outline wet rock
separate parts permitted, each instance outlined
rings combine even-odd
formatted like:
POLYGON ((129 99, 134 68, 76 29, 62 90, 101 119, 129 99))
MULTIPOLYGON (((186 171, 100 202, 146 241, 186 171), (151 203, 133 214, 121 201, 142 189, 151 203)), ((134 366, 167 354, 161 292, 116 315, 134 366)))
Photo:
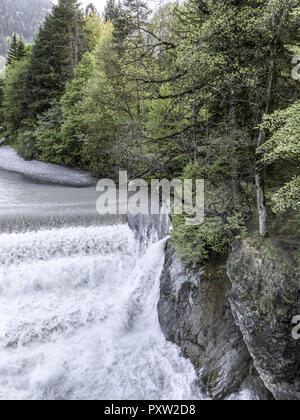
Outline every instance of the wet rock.
POLYGON ((134 231, 136 235, 144 244, 148 245, 154 241, 158 241, 166 237, 169 231, 169 214, 153 215, 149 214, 149 215, 127 213, 127 222, 130 228, 134 231))

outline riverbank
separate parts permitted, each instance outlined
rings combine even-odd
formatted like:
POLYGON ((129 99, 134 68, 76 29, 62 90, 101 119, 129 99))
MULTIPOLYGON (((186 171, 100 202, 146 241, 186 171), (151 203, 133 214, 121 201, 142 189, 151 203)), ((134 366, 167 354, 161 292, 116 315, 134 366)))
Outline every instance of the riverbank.
POLYGON ((53 164, 32 160, 34 161, 26 161, 21 157, 18 154, 15 149, 9 146, 2 146, 0 149, 0 169, 11 172, 17 173, 25 176, 33 180, 33 181, 48 184, 55 184, 76 187, 87 187, 96 185, 96 179, 91 176, 88 172, 81 171, 67 168, 53 164))

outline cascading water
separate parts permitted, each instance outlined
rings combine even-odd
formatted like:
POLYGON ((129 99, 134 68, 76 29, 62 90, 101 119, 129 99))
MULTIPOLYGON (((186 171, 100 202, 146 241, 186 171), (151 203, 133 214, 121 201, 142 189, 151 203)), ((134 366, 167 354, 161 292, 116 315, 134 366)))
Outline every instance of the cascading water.
POLYGON ((78 184, 85 185, 91 181, 86 175, 48 165, 21 161, 10 148, 0 148, 0 381, 0 399, 174 399, 199 398, 194 370, 190 363, 181 357, 177 347, 166 341, 160 329, 157 312, 159 293, 159 279, 163 264, 165 240, 161 240, 161 223, 152 224, 152 230, 142 218, 131 218, 129 227, 124 216, 98 217, 95 207, 97 197, 95 187, 71 188, 78 184), (46 179, 53 184, 46 185, 34 182, 26 176, 35 177, 40 181, 46 179), (69 186, 55 185, 67 182, 69 186))
MULTIPOLYGON (((86 174, 80 173, 74 177, 74 171, 59 170, 51 165, 19 161, 9 147, 0 149, 0 399, 150 399, 154 400, 173 399, 203 399, 194 368, 189 361, 183 358, 178 347, 166 341, 159 324, 157 308, 160 292, 160 278, 164 263, 165 235, 168 229, 167 217, 153 216, 98 216, 95 207, 97 196, 95 187, 73 188, 77 183, 85 185, 90 182, 86 174), (37 180, 47 179, 51 184, 41 184, 31 179, 41 170, 37 180), (66 182, 70 186, 57 185, 66 182)), ((244 393, 228 397, 232 399, 253 399, 244 393)))
POLYGON ((158 323, 157 306, 159 295, 159 279, 163 264, 165 240, 154 242, 148 239, 149 246, 141 246, 141 240, 126 224, 114 226, 67 227, 56 229, 14 233, 0 235, 0 399, 197 399, 202 398, 197 389, 195 372, 189 361, 182 358, 177 347, 165 340, 158 323))

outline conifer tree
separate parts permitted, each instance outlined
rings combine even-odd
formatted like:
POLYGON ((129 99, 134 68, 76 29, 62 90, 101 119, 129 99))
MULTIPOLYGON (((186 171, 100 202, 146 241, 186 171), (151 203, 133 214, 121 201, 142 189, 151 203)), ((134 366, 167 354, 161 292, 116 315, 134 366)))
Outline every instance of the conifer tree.
POLYGON ((47 17, 45 22, 39 33, 35 44, 33 48, 31 62, 26 84, 25 93, 28 111, 27 118, 36 119, 37 115, 42 113, 47 110, 53 101, 60 99, 64 92, 66 83, 72 79, 74 70, 78 64, 85 50, 84 33, 84 17, 77 0, 59 0, 58 5, 54 6, 51 14, 47 17))
MULTIPOLYGON (((4 91, 3 93, 4 87, 4 79, 1 79, 0 77, 0 127, 4 126, 3 125, 3 121, 2 108, 3 99, 4 91)), ((0 129, 0 136, 1 134, 1 127, 0 129)))
POLYGON ((18 37, 17 34, 13 34, 13 35, 10 47, 8 53, 7 64, 9 65, 14 61, 18 61, 25 57, 25 45, 23 41, 22 37, 18 37))
MULTIPOLYGON (((118 14, 116 14, 116 8, 114 8, 114 25, 115 29, 114 34, 115 41, 119 51, 124 50, 124 42, 130 42, 131 38, 141 37, 141 32, 142 28, 145 24, 150 13, 147 4, 141 0, 125 0, 123 4, 118 8, 118 14)), ((112 10, 111 2, 107 4, 108 10, 112 10)))
POLYGON ((98 14, 98 13, 97 9, 93 3, 89 3, 86 8, 85 11, 85 15, 86 17, 90 15, 98 14))
POLYGON ((142 120, 143 124, 145 123, 145 94, 144 87, 140 81, 141 78, 144 71, 143 60, 142 60, 145 55, 145 48, 146 40, 144 34, 144 30, 147 24, 150 13, 148 6, 143 0, 125 0, 120 10, 119 15, 114 21, 114 25, 115 29, 114 33, 114 37, 116 48, 120 56, 126 64, 125 69, 126 74, 131 66, 133 74, 132 73, 131 78, 136 79, 136 89, 137 109, 138 119, 142 120))
POLYGON ((103 15, 104 19, 105 22, 109 21, 114 22, 119 17, 120 13, 120 2, 118 3, 117 4, 116 0, 108 0, 105 7, 103 15))
POLYGON ((91 2, 87 7, 85 11, 85 24, 84 28, 85 36, 85 42, 87 49, 90 53, 95 47, 99 41, 102 31, 103 21, 95 6, 91 2))

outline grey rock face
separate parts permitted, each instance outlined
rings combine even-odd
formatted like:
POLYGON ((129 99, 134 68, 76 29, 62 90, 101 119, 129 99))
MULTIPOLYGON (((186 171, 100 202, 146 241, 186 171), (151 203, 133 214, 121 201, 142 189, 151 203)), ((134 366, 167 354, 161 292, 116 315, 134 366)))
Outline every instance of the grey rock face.
POLYGON ((278 400, 300 400, 300 340, 293 339, 292 334, 293 327, 292 322, 293 317, 300 314, 300 288, 299 273, 284 260, 271 245, 254 245, 248 240, 236 246, 231 254, 228 265, 228 271, 232 284, 232 291, 230 299, 232 309, 236 322, 242 333, 248 349, 254 361, 255 366, 266 386, 278 400))
POLYGON ((205 392, 214 399, 222 399, 232 393, 238 392, 243 388, 243 384, 249 388, 253 386, 261 398, 268 398, 269 396, 261 382, 253 366, 251 358, 243 340, 241 333, 235 323, 227 296, 228 291, 232 288, 227 275, 225 266, 214 268, 208 267, 194 275, 186 273, 181 263, 175 258, 173 248, 168 244, 166 251, 166 261, 161 280, 161 296, 158 307, 160 323, 163 331, 167 339, 178 344, 181 348, 184 356, 190 359, 198 371, 205 392))
POLYGON ((130 228, 134 231, 136 235, 145 246, 155 241, 158 241, 166 237, 169 231, 169 215, 165 214, 157 215, 147 215, 135 214, 127 213, 127 222, 130 228))

